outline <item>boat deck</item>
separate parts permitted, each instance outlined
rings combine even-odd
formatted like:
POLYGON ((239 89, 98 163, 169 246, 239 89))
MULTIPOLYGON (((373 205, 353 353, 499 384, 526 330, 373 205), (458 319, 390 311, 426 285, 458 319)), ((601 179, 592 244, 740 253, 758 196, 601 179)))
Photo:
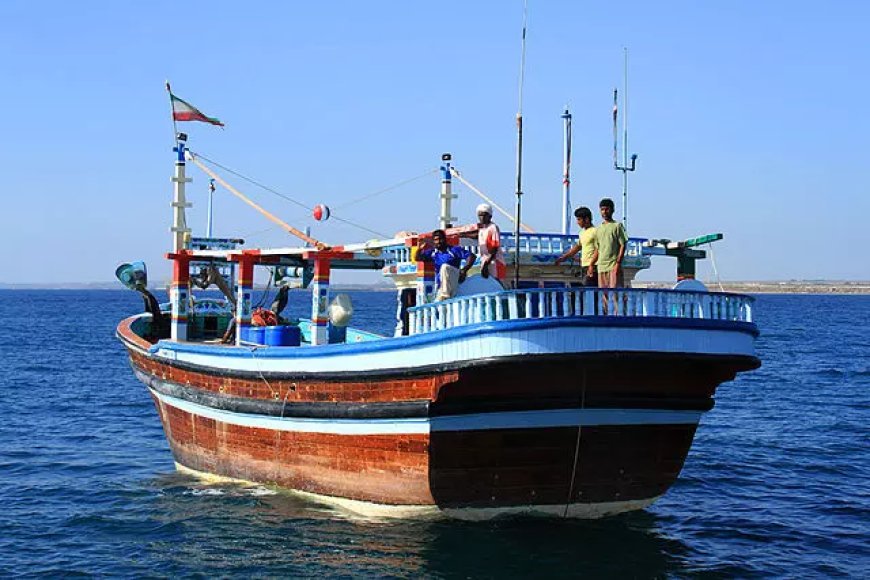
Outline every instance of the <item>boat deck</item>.
MULTIPOLYGON (((579 323, 642 324, 665 320, 739 326, 753 323, 753 298, 745 295, 696 291, 621 288, 610 289, 581 287, 510 290, 459 297, 408 308, 407 327, 396 336, 417 336, 483 325, 536 321, 562 321, 573 320, 579 323)), ((296 342, 288 344, 263 339, 268 328, 277 329, 281 327, 260 327, 259 340, 246 338, 239 344, 222 342, 222 337, 230 321, 229 314, 218 311, 215 301, 207 301, 202 309, 196 308, 188 321, 193 331, 184 342, 231 348, 297 348, 374 342, 395 338, 356 328, 329 328, 329 342, 323 345, 312 345, 312 321, 307 319, 282 319, 282 325, 298 327, 296 342)), ((130 331, 145 343, 139 346, 147 349, 168 336, 155 336, 152 331, 150 314, 131 318, 130 331)), ((243 337, 253 336, 251 328, 245 330, 243 337)))

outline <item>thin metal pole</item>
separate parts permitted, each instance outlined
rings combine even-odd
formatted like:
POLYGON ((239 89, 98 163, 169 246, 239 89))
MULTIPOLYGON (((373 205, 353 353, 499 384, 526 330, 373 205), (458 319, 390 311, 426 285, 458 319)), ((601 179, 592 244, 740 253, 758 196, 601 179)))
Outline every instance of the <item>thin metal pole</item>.
POLYGON ((209 179, 209 190, 207 218, 207 224, 206 237, 212 237, 213 233, 213 195, 215 191, 214 179, 209 179))
POLYGON ((624 82, 623 103, 624 107, 623 118, 623 223, 626 230, 628 229, 627 216, 628 155, 628 125, 627 121, 628 117, 628 49, 624 46, 624 82))
POLYGON ((175 119, 174 110, 174 105, 173 103, 171 89, 168 79, 165 84, 166 89, 169 97, 170 105, 170 115, 173 125, 173 139, 178 147, 178 134, 177 123, 175 119))
POLYGON ((570 165, 571 161, 572 131, 571 123, 572 117, 566 105, 565 111, 563 115, 565 131, 563 170, 563 186, 562 209, 562 234, 567 236, 570 232, 570 216, 571 212, 570 189, 570 165))
POLYGON ((515 243, 514 260, 514 288, 519 288, 520 248, 521 200, 522 196, 522 141, 523 121, 522 117, 524 74, 527 20, 527 10, 528 0, 524 4, 521 49, 521 56, 519 84, 518 112, 516 117, 517 129, 517 169, 516 173, 517 179, 514 239, 515 243))

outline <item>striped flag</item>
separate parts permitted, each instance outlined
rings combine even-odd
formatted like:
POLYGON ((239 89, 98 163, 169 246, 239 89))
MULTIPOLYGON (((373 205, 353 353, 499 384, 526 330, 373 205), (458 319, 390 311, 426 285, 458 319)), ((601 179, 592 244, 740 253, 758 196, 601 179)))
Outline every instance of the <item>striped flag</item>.
POLYGON ((169 90, 169 85, 167 84, 172 107, 173 117, 174 121, 199 121, 223 127, 224 125, 219 119, 207 116, 195 107, 173 94, 169 90))

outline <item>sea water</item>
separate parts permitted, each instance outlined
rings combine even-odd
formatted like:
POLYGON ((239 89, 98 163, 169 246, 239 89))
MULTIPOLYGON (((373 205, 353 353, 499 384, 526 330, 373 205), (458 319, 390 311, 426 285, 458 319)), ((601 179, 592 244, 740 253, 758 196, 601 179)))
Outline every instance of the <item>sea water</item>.
MULTIPOLYGON (((597 521, 512 519, 490 522, 356 520, 326 505, 267 487, 203 481, 176 471, 152 402, 144 387, 133 376, 124 350, 113 335, 118 320, 141 310, 142 302, 133 291, 15 291, 0 292, 0 576, 20 575, 221 576, 334 576, 503 578, 515 576, 716 577, 868 577, 870 567, 870 296, 759 296, 755 312, 762 333, 757 344, 763 367, 719 388, 715 408, 704 416, 679 480, 663 498, 647 510, 597 521)), ((355 325, 391 334, 395 311, 392 293, 354 292, 355 325)), ((310 304, 307 294, 291 293, 290 313, 303 314, 310 304)))

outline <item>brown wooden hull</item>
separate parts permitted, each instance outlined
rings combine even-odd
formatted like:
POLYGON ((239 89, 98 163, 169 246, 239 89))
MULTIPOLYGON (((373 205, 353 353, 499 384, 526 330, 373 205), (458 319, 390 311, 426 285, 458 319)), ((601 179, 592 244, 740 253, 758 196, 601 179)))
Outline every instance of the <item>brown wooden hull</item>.
MULTIPOLYGON (((611 505, 605 514, 646 505, 664 493, 680 474, 697 426, 697 419, 674 423, 577 425, 501 427, 486 424, 487 416, 530 413, 603 411, 609 413, 674 411, 699 415, 712 406, 712 395, 720 382, 753 365, 752 361, 730 358, 683 358, 617 354, 555 358, 548 361, 487 362, 468 368, 413 376, 315 379, 291 378, 266 380, 183 368, 131 351, 131 361, 138 374, 150 387, 176 462, 197 471, 250 481, 262 482, 321 495, 392 506, 431 506, 443 510, 485 509, 496 510, 519 508, 611 505), (297 415, 327 407, 340 413, 359 406, 377 414, 377 405, 419 402, 432 428, 420 433, 347 434, 283 430, 235 424, 172 405, 178 396, 192 400, 191 393, 219 398, 227 408, 244 403, 265 405, 265 414, 281 405, 281 418, 286 418, 288 406, 297 415), (475 427, 439 430, 437 421, 441 417, 452 420, 475 416, 475 427), (176 389, 165 396, 169 385, 176 389)), ((579 511, 600 515, 600 510, 579 511)))
POLYGON ((263 482, 322 495, 390 505, 433 505, 442 508, 488 508, 575 503, 603 503, 653 499, 663 494, 678 476, 694 436, 695 425, 635 425, 585 427, 575 428, 504 429, 420 434, 350 436, 318 433, 291 433, 231 425, 200 417, 155 401, 176 461, 194 470, 249 481, 263 482))

